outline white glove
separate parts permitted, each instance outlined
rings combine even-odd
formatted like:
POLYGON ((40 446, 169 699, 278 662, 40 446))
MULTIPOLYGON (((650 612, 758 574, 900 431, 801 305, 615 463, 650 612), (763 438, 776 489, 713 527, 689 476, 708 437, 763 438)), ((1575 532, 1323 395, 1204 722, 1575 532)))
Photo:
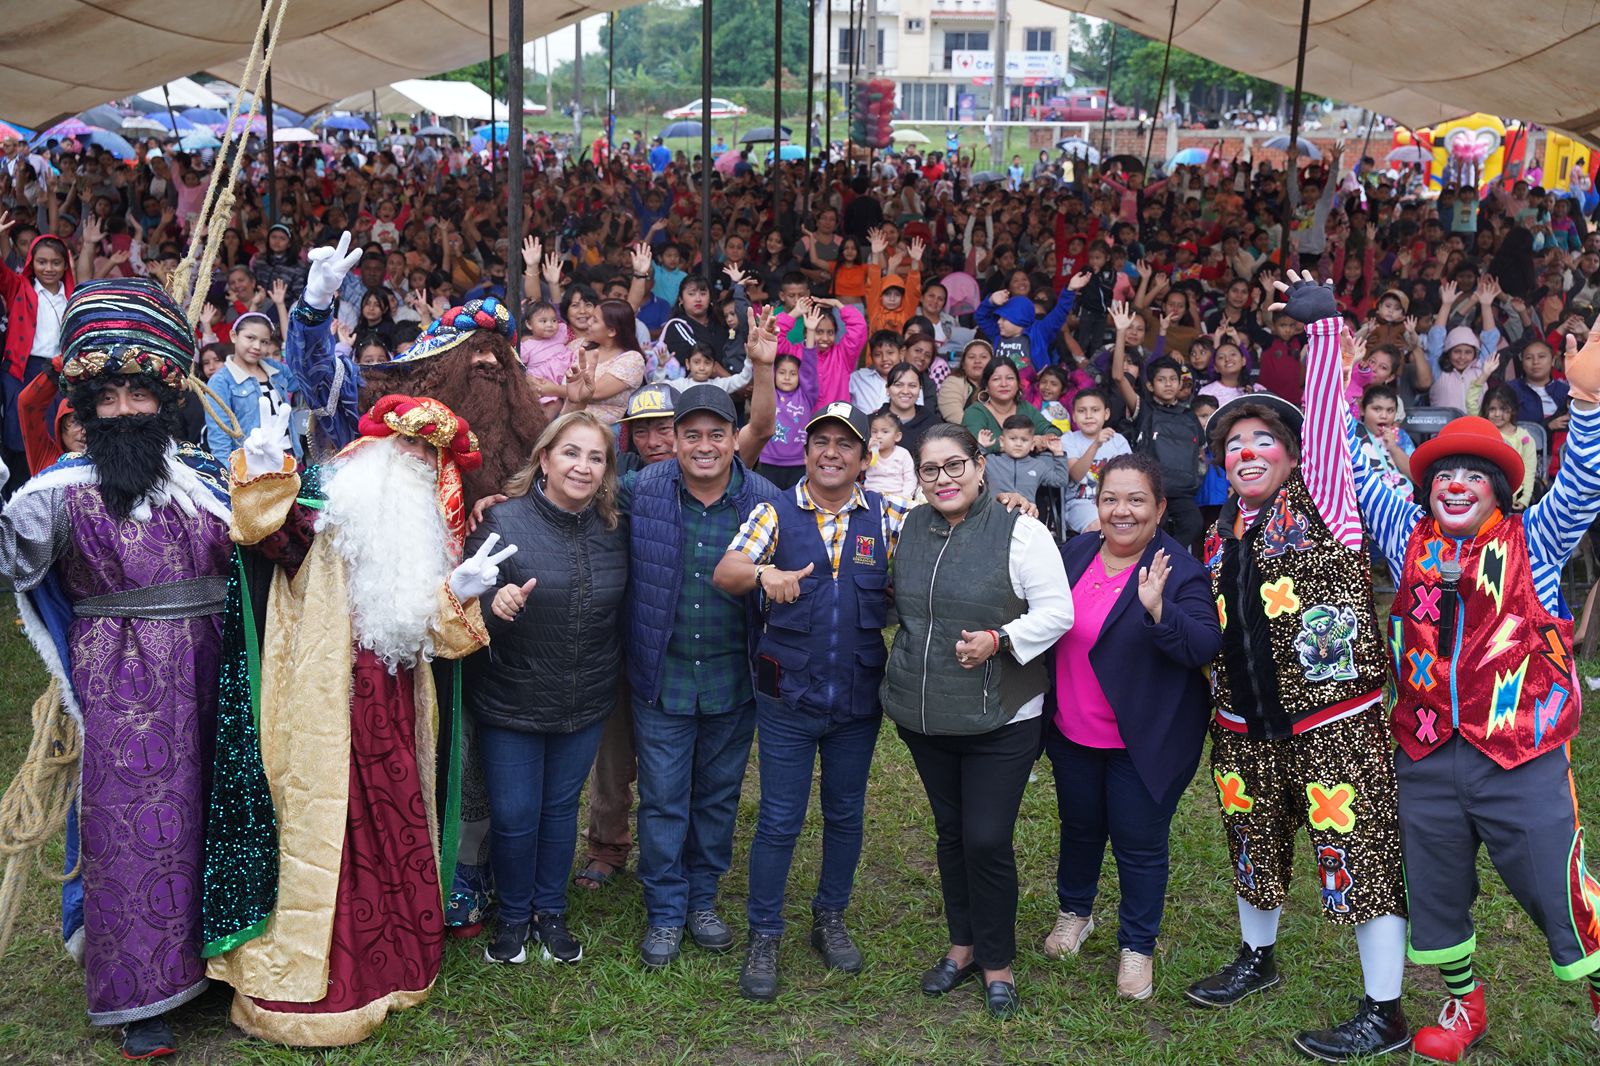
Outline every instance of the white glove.
POLYGON ((289 429, 292 412, 286 404, 274 410, 262 397, 259 425, 247 435, 240 446, 244 453, 247 478, 253 479, 263 475, 282 472, 284 458, 291 448, 289 429))
POLYGON ((448 580, 449 589, 458 601, 464 604, 499 586, 498 564, 516 553, 518 549, 515 544, 508 545, 498 553, 490 554, 500 538, 498 533, 490 533, 473 557, 465 560, 455 568, 448 580))
POLYGON ((331 307, 333 299, 338 293, 347 274, 361 259, 364 250, 360 248, 350 251, 351 234, 344 230, 336 246, 320 247, 310 251, 308 275, 301 299, 310 308, 321 310, 331 307))

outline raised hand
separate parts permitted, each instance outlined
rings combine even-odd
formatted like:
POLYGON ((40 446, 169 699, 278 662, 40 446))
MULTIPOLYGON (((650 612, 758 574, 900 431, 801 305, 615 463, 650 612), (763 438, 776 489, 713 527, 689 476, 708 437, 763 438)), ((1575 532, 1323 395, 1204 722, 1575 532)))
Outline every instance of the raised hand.
POLYGON ((492 601, 491 610, 495 616, 506 622, 514 621, 525 607, 528 598, 537 584, 537 578, 531 578, 523 585, 507 584, 500 588, 492 601))
MULTIPOLYGON (((749 309, 749 326, 746 344, 746 356, 757 366, 774 366, 777 355, 778 336, 775 308, 769 307, 759 314, 754 307, 749 309)), ((807 330, 814 328, 808 320, 807 330)), ((817 321, 821 322, 819 312, 817 321)))
POLYGON ((1274 312, 1284 310, 1297 321, 1307 323, 1337 316, 1338 312, 1332 281, 1328 280, 1319 285, 1310 271, 1302 272, 1291 269, 1287 271, 1288 282, 1274 281, 1275 288, 1286 296, 1286 300, 1271 304, 1268 310, 1274 312))
POLYGON ((362 248, 351 249, 351 233, 346 229, 335 245, 316 248, 309 253, 307 282, 300 298, 308 307, 319 310, 330 307, 346 276, 362 257, 362 248))
POLYGON ((335 335, 338 343, 353 349, 356 341, 356 334, 353 328, 347 325, 342 321, 335 319, 335 335))
POLYGON ((292 412, 287 406, 272 407, 264 402, 261 406, 258 425, 246 436, 241 445, 244 454, 247 477, 253 479, 263 475, 282 472, 285 457, 290 448, 289 428, 292 412))
POLYGON ((542 243, 539 237, 530 235, 523 240, 522 257, 524 265, 524 270, 536 269, 542 258, 542 243))
POLYGON ((459 602, 466 603, 495 588, 499 582, 499 564, 516 553, 518 549, 516 545, 509 544, 497 554, 493 551, 500 538, 499 533, 491 533, 473 556, 459 564, 449 576, 448 585, 451 592, 459 602))
POLYGON ((986 449, 991 447, 995 444, 996 440, 994 432, 987 428, 981 428, 977 436, 978 441, 981 447, 986 449))
POLYGON ((280 278, 274 280, 269 290, 269 296, 274 306, 283 307, 286 302, 288 289, 286 281, 280 278))
POLYGON ((649 244, 642 241, 632 246, 631 253, 631 258, 634 274, 645 274, 651 271, 653 263, 653 255, 649 244))
POLYGON ((597 348, 585 346, 581 348, 575 361, 567 370, 563 380, 566 390, 567 403, 576 409, 584 407, 592 400, 595 383, 598 352, 597 348))
POLYGON ((1497 279, 1492 275, 1486 274, 1479 282, 1474 295, 1481 304, 1489 304, 1500 297, 1502 290, 1497 279))
POLYGON ((1093 278, 1093 272, 1086 270, 1082 270, 1072 276, 1069 280, 1067 286, 1068 290, 1075 292, 1081 291, 1093 278))
POLYGON ((1116 332, 1119 336, 1125 334, 1131 327, 1136 318, 1125 301, 1114 301, 1110 308, 1110 316, 1116 332))
POLYGON ((925 241, 918 237, 913 237, 910 241, 908 247, 910 258, 916 263, 920 263, 923 257, 926 247, 925 241))
POLYGON ((1169 559, 1165 549, 1159 549, 1153 558, 1150 566, 1141 568, 1139 572, 1139 582, 1137 592, 1140 600, 1153 621, 1159 623, 1162 617, 1163 605, 1163 593, 1170 571, 1169 559))
POLYGON ((97 244, 104 238, 104 228, 98 217, 91 213, 85 217, 82 227, 82 239, 83 243, 97 244))
POLYGON ((882 256, 887 246, 887 239, 883 231, 879 226, 868 230, 870 249, 872 255, 882 256))
POLYGON ((749 275, 736 265, 731 263, 725 265, 723 269, 725 273, 728 277, 732 286, 737 287, 744 285, 749 279, 749 275))
POLYGON ((1439 294, 1441 305, 1441 314, 1447 316, 1459 296, 1459 286, 1452 280, 1441 283, 1439 290, 1439 294))

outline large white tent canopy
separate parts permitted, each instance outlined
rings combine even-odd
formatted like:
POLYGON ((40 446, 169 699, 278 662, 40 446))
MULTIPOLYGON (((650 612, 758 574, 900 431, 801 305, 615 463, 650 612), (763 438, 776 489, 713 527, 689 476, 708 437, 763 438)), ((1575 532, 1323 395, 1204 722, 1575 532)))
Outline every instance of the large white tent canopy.
POLYGON ((175 108, 204 108, 225 110, 229 105, 228 100, 187 77, 182 77, 164 85, 138 93, 138 97, 154 104, 164 105, 168 103, 175 108))
MULTIPOLYGON (((1592 0, 1313 0, 1305 88, 1421 126, 1478 110, 1556 127, 1600 141, 1600 103, 1592 87, 1600 81, 1600 6, 1592 0)), ((0 113, 33 126, 201 69, 238 83, 259 16, 259 0, 120 0, 0 0, 0 113)), ((275 100, 304 112, 407 78, 421 78, 475 62, 489 55, 489 3, 494 3, 499 52, 505 51, 506 0, 290 0, 273 66, 275 100)), ((1174 45, 1236 69, 1288 85, 1294 78, 1302 0, 1177 0, 1174 45)), ((1059 6, 1112 20, 1155 39, 1166 40, 1174 7, 1159 0, 1050 0, 1059 6)), ((628 6, 633 0, 525 0, 526 37, 530 40, 593 14, 628 6)))
MULTIPOLYGON (((368 111, 374 108, 373 99, 378 113, 387 115, 426 112, 441 116, 487 121, 493 118, 503 120, 508 118, 508 104, 504 101, 497 102, 485 91, 476 84, 465 82, 406 79, 371 91, 354 94, 332 105, 332 110, 349 111, 368 111)), ((524 99, 524 112, 528 114, 543 113, 545 108, 524 99)))

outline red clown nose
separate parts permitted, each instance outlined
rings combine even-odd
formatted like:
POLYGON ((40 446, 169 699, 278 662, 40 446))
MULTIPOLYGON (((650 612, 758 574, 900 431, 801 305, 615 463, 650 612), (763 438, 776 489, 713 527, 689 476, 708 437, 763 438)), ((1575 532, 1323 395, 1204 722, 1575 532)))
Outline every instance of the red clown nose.
POLYGON ((1464 494, 1468 491, 1463 484, 1457 481, 1452 481, 1447 487, 1447 492, 1454 494, 1464 494))
POLYGON ((1244 448, 1240 454, 1240 459, 1243 461, 1251 461, 1256 458, 1256 454, 1250 448, 1244 448))

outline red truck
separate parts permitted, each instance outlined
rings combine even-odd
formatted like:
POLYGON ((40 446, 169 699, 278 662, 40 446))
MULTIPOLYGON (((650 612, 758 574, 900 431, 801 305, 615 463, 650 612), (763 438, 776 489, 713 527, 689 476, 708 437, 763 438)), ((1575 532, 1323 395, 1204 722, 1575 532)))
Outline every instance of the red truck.
MULTIPOLYGON (((1064 96, 1053 97, 1035 106, 1033 118, 1045 121, 1070 122, 1099 122, 1105 118, 1107 95, 1104 90, 1088 89, 1071 91, 1064 96)), ((1120 121, 1137 118, 1133 109, 1112 104, 1109 118, 1120 121)))

